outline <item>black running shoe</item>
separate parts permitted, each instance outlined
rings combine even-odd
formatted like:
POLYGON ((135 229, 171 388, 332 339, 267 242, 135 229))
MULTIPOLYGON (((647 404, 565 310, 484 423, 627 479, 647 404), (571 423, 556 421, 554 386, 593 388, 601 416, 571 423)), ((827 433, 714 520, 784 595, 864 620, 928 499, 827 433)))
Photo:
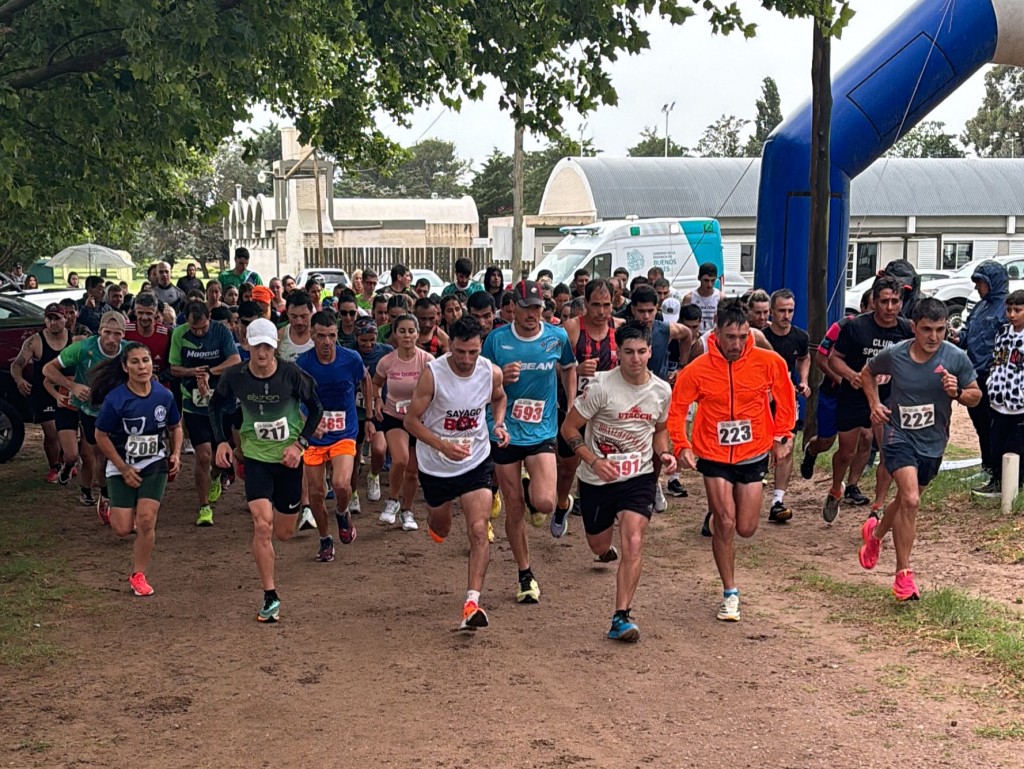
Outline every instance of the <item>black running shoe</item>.
POLYGON ((688 492, 678 479, 671 479, 667 485, 667 494, 674 497, 688 497, 688 492))
POLYGON ((1001 484, 1000 480, 993 479, 982 486, 978 487, 972 489, 972 493, 976 496, 990 498, 997 498, 1001 497, 1001 484))
POLYGON ((857 485, 852 484, 847 486, 844 493, 844 501, 856 506, 860 506, 869 504, 870 500, 861 492, 857 485))
POLYGON ((786 506, 782 501, 773 503, 770 509, 768 520, 773 523, 787 523, 792 517, 792 510, 786 506))
POLYGON ((74 475, 75 464, 62 464, 58 473, 57 480, 60 485, 67 486, 74 475))
POLYGON ((705 537, 712 537, 713 535, 711 527, 711 523, 712 513, 709 511, 706 515, 702 525, 701 531, 701 535, 705 537))
POLYGON ((806 480, 810 480, 813 476, 816 458, 815 454, 811 454, 807 446, 804 449, 803 458, 800 467, 801 476, 806 480))

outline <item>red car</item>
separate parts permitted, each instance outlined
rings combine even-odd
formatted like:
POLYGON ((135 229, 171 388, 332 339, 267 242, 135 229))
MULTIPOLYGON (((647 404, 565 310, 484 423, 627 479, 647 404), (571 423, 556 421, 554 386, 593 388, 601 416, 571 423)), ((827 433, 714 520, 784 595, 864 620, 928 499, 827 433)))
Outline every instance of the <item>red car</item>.
POLYGON ((17 356, 25 339, 43 328, 43 310, 15 293, 0 293, 0 462, 6 462, 15 456, 22 446, 25 435, 25 423, 32 420, 31 408, 14 383, 10 373, 11 364, 17 356))

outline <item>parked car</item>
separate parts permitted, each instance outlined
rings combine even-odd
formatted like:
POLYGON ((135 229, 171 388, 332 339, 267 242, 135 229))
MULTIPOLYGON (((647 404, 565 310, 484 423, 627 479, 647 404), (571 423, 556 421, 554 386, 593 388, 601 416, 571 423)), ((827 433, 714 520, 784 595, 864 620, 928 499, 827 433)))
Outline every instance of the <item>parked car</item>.
MULTIPOLYGON (((1007 269, 1009 280, 1008 292, 1013 292, 1019 290, 1024 290, 1024 256, 1014 256, 1012 257, 998 257, 993 260, 1004 264, 1007 269)), ((974 306, 980 301, 980 296, 972 282, 971 287, 961 319, 965 322, 974 306)), ((972 262, 970 266, 975 267, 981 262, 972 262)))
MULTIPOLYGON (((966 293, 961 294, 963 287, 961 279, 955 279, 959 271, 937 270, 926 270, 918 273, 921 278, 922 293, 927 296, 935 296, 941 290, 942 295, 936 297, 941 299, 951 306, 956 303, 961 311, 966 301, 966 293), (947 288, 947 283, 953 284, 947 288)), ((871 278, 861 282, 846 290, 846 314, 857 314, 859 310, 859 301, 864 292, 871 288, 876 278, 871 278)), ((970 270, 966 277, 968 285, 970 283, 970 270)), ((969 294, 970 285, 967 288, 969 294)))
POLYGON ((425 278, 429 281, 431 286, 430 290, 430 294, 435 294, 440 295, 447 283, 436 273, 430 270, 422 269, 411 269, 412 279, 410 286, 414 286, 420 279, 425 278))
POLYGON ((25 434, 25 423, 32 420, 31 409, 28 402, 17 389, 10 372, 11 364, 18 354, 25 339, 43 328, 43 310, 17 293, 5 292, 0 293, 0 463, 8 461, 15 456, 23 445, 25 434))
POLYGON ((312 275, 317 274, 323 276, 325 283, 325 290, 332 291, 336 285, 350 286, 351 282, 348 273, 342 269, 328 268, 320 269, 308 268, 302 270, 296 278, 296 285, 300 288, 304 288, 306 283, 312 275))

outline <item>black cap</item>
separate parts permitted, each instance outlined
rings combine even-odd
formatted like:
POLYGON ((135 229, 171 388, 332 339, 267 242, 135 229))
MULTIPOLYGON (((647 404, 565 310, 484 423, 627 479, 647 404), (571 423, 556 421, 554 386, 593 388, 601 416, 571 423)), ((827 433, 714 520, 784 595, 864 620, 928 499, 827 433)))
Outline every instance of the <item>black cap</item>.
POLYGON ((539 287, 534 281, 524 280, 515 285, 513 291, 517 304, 521 307, 538 306, 543 307, 545 303, 539 287))

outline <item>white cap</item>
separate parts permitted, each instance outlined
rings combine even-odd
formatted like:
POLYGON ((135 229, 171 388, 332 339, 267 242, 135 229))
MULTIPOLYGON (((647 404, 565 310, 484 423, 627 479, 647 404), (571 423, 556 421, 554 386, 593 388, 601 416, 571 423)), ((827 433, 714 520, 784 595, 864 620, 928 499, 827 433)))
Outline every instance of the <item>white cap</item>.
POLYGON ((268 344, 275 349, 278 347, 278 331, 274 324, 269 320, 263 318, 259 318, 251 322, 247 329, 246 340, 250 347, 260 344, 268 344))
POLYGON ((681 310, 681 305, 678 299, 670 297, 666 299, 662 302, 661 311, 665 322, 672 323, 678 322, 681 310))

